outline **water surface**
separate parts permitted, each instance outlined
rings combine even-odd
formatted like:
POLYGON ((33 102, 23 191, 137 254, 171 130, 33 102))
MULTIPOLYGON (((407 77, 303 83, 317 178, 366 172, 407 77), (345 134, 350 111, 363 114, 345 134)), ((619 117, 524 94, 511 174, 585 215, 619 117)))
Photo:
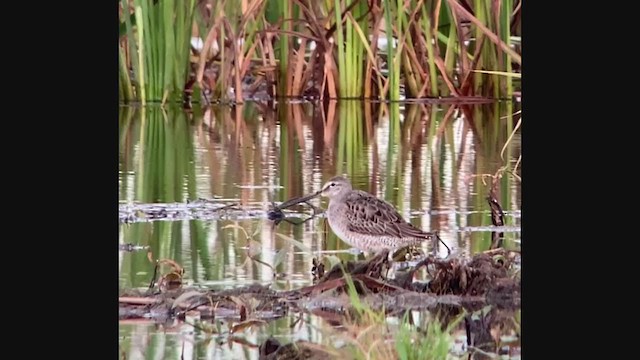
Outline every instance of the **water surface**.
MULTIPOLYGON (((270 284, 275 290, 296 288, 312 284, 312 259, 323 254, 333 254, 344 260, 354 258, 347 245, 335 237, 321 215, 299 226, 283 222, 276 226, 265 216, 270 205, 316 191, 333 175, 347 174, 356 188, 368 191, 394 204, 408 220, 426 230, 438 230, 441 237, 456 254, 466 256, 490 248, 492 229, 487 197, 493 177, 502 168, 510 170, 520 163, 520 134, 510 135, 519 118, 517 104, 503 103, 484 105, 390 105, 343 101, 338 104, 279 104, 275 110, 258 103, 248 103, 235 107, 214 107, 189 111, 177 109, 121 107, 120 114, 119 188, 120 192, 120 243, 148 246, 153 259, 171 259, 184 267, 184 284, 221 290, 255 283, 270 284), (291 244, 289 238, 299 241, 312 252, 306 252, 291 244), (249 254, 275 267, 277 277, 271 268, 251 260, 249 254)), ((236 343, 224 337, 213 338, 183 321, 165 324, 137 320, 120 322, 120 350, 130 358, 258 358, 258 348, 236 343)), ((306 314, 303 325, 290 328, 296 316, 291 315, 240 335, 248 343, 260 345, 270 334, 287 342, 298 338, 321 343, 324 324, 321 318, 306 314)), ((521 191, 516 169, 516 177, 505 171, 497 181, 497 199, 505 212, 504 248, 520 249, 521 191)), ((155 267, 146 251, 130 252, 120 251, 120 289, 141 288, 148 286, 155 267)), ((292 215, 304 219, 312 214, 311 208, 302 206, 292 215)), ((311 201, 317 207, 326 208, 326 198, 311 201)), ((444 257, 447 251, 441 246, 438 253, 444 257)))

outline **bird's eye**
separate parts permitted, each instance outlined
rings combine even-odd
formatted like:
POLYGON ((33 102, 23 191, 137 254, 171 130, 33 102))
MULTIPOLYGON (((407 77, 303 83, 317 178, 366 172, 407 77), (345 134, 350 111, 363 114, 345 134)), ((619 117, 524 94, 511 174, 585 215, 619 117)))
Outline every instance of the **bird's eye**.
POLYGON ((336 185, 336 183, 331 183, 330 186, 332 186, 332 187, 336 185))

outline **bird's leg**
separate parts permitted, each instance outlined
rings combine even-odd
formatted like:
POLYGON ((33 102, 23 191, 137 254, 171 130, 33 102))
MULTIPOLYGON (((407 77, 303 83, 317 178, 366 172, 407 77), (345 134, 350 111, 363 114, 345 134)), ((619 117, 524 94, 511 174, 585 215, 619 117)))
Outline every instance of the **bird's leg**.
POLYGON ((447 250, 447 256, 448 258, 451 254, 451 251, 449 247, 447 245, 439 236, 438 231, 434 231, 434 236, 437 241, 435 242, 434 251, 434 255, 438 256, 437 255, 438 241, 442 243, 445 247, 447 250))

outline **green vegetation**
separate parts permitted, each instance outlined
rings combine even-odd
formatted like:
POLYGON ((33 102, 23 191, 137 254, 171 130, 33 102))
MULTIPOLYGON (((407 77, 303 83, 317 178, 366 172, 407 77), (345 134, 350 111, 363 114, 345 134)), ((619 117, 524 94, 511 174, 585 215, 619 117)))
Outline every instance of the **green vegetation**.
POLYGON ((380 6, 366 0, 241 0, 206 0, 201 2, 168 0, 121 0, 119 65, 120 73, 120 99, 124 102, 179 102, 187 93, 205 92, 210 99, 239 102, 259 89, 274 97, 317 94, 325 98, 369 98, 400 101, 403 93, 406 98, 479 96, 493 98, 511 98, 519 88, 519 79, 514 69, 521 65, 520 32, 521 0, 505 0, 493 2, 477 0, 465 2, 464 7, 458 0, 382 0, 380 6), (191 46, 191 38, 198 39, 202 46, 191 46))
MULTIPOLYGON (((494 179, 498 182, 498 199, 506 212, 519 211, 520 123, 519 103, 493 103, 484 105, 375 103, 359 101, 329 101, 324 108, 315 108, 313 103, 281 104, 275 109, 256 102, 188 111, 174 106, 121 106, 120 111, 120 200, 124 203, 185 203, 189 200, 219 196, 226 201, 248 200, 248 207, 256 206, 252 199, 283 201, 305 193, 306 174, 317 174, 321 181, 343 171, 356 180, 358 188, 380 194, 400 208, 423 209, 426 204, 478 210, 445 220, 456 227, 490 225, 486 196, 494 179), (265 184, 265 174, 278 179, 265 184)), ((308 274, 313 248, 323 240, 320 231, 283 223, 276 229, 269 228, 261 217, 242 219, 156 221, 121 225, 121 241, 150 246, 153 259, 172 259, 185 266, 185 279, 198 283, 236 286, 249 280, 271 281, 275 290, 283 290, 298 286, 291 274, 308 274)), ((365 359, 439 359, 466 358, 477 349, 468 348, 462 356, 452 351, 453 339, 465 334, 459 316, 429 315, 427 311, 413 311, 398 315, 372 309, 365 298, 358 295, 350 279, 348 294, 353 309, 339 327, 306 319, 307 315, 291 315, 265 325, 260 335, 276 333, 294 337, 306 333, 314 346, 334 357, 365 359)), ((122 288, 147 286, 155 265, 144 251, 122 256, 120 284, 122 288)), ((467 239, 472 253, 486 250, 492 241, 489 232, 472 232, 467 239)), ((148 355, 155 351, 181 351, 181 341, 143 342, 148 355)), ((423 216, 413 215, 410 220, 420 228, 442 229, 436 214, 426 224, 423 216)), ((330 231, 322 248, 333 250, 343 248, 343 244, 330 231)), ((194 346, 199 354, 208 354, 210 342, 199 337, 194 346)), ((505 247, 516 247, 517 233, 505 232, 505 247)), ((233 354, 231 345, 214 345, 224 354, 233 354)), ((353 255, 340 253, 333 259, 352 260, 353 255)), ((508 225, 517 225, 517 218, 507 216, 508 225)), ((225 341, 245 338, 239 333, 225 341)), ((515 324, 518 334, 520 324, 519 313, 515 324)), ((258 351, 247 347, 243 352, 258 351)), ((131 352, 141 352, 137 346, 131 352)))
POLYGON ((123 16, 124 32, 121 25, 120 63, 120 77, 123 90, 120 94, 123 100, 158 101, 166 102, 170 98, 180 97, 185 84, 188 80, 189 46, 193 17, 193 12, 195 0, 179 1, 173 0, 138 0, 128 1, 122 0, 120 4, 121 14, 130 14, 135 16, 123 16), (133 75, 131 79, 129 69, 133 75))
MULTIPOLYGON (((478 209, 473 212, 456 214, 456 226, 491 226, 487 198, 495 178, 499 203, 507 214, 519 211, 521 155, 519 134, 521 119, 517 104, 497 103, 483 105, 407 104, 401 108, 399 103, 383 104, 355 101, 330 101, 326 110, 314 109, 314 104, 282 104, 275 110, 252 101, 234 107, 213 106, 204 113, 187 111, 174 106, 120 107, 121 201, 131 202, 184 202, 206 196, 197 192, 197 186, 229 199, 254 196, 261 190, 239 189, 225 184, 264 184, 263 174, 268 173, 278 177, 277 185, 283 187, 268 195, 272 201, 284 201, 310 191, 301 187, 307 174, 318 170, 324 180, 338 173, 346 173, 360 189, 377 193, 400 209, 449 206, 478 209), (315 156, 332 158, 318 163, 303 160, 315 156), (197 183, 197 177, 211 177, 210 184, 197 183), (314 129, 314 121, 322 125, 314 129), (202 169, 216 169, 210 173, 202 169), (486 120, 483 126, 478 119, 486 120)), ((221 257, 232 258, 234 254, 206 251, 201 227, 188 232, 195 237, 187 241, 198 241, 197 263, 200 269, 222 275, 221 257), (209 260, 217 266, 207 266, 209 260)), ((492 235, 487 231, 475 231, 468 234, 472 253, 489 249, 492 235)), ((283 223, 278 227, 297 240, 312 236, 302 227, 283 223)), ((440 230, 436 216, 427 221, 420 215, 410 219, 418 227, 440 230)), ((329 231, 324 245, 327 249, 342 250, 347 246, 329 231)), ((504 235, 504 248, 518 248, 519 233, 507 231, 504 235)), ((129 231, 149 232, 150 224, 142 223, 125 228, 125 236, 130 236, 129 231)), ((505 216, 506 226, 519 226, 519 217, 505 216)), ((152 265, 141 255, 145 266, 140 271, 150 271, 152 265)), ((343 260, 352 259, 352 255, 339 252, 338 257, 343 260)), ((171 252, 162 252, 161 256, 174 258, 171 252)), ((162 237, 167 244, 177 245, 167 237, 162 237)), ((200 270, 193 277, 204 276, 200 270)), ((164 245, 157 248, 169 249, 164 245)))
POLYGON ((419 329, 416 325, 411 325, 408 320, 410 312, 407 312, 400 325, 396 338, 396 349, 398 356, 397 358, 403 360, 428 360, 447 359, 449 353, 453 344, 453 338, 452 334, 462 319, 462 315, 446 326, 443 326, 437 317, 431 318, 429 316, 423 325, 427 330, 419 329))
MULTIPOLYGON (((196 198, 196 169, 194 163, 195 156, 189 121, 184 111, 171 107, 165 109, 158 106, 150 106, 144 109, 120 108, 120 148, 122 181, 120 199, 146 203, 161 202, 165 203, 182 202, 196 198), (133 160, 134 152, 139 158, 138 162, 133 160), (128 193, 133 196, 127 199, 128 193)), ((122 229, 124 236, 138 239, 138 244, 150 244, 151 251, 157 259, 172 259, 180 263, 184 262, 181 250, 185 242, 190 242, 192 249, 190 262, 194 267, 201 263, 206 271, 205 276, 209 276, 210 262, 210 254, 207 249, 204 223, 199 221, 189 221, 189 238, 184 238, 183 222, 175 221, 158 223, 154 227, 149 223, 133 224, 122 229)), ((135 253, 123 266, 138 270, 130 272, 129 283, 136 284, 142 272, 148 273, 142 276, 148 281, 149 275, 153 270, 154 263, 150 261, 145 253, 135 253)), ((198 272, 192 271, 194 279, 198 279, 198 272)))
POLYGON ((437 316, 430 316, 425 312, 421 312, 422 317, 419 326, 414 324, 410 309, 403 313, 397 324, 389 323, 389 319, 396 316, 387 316, 384 311, 374 311, 357 292, 353 279, 347 274, 345 278, 347 285, 347 293, 353 310, 348 313, 344 325, 347 331, 345 337, 348 345, 341 349, 335 349, 352 359, 395 359, 410 360, 417 359, 426 360, 447 359, 453 344, 453 332, 457 329, 460 322, 464 317, 464 312, 444 326, 437 316))

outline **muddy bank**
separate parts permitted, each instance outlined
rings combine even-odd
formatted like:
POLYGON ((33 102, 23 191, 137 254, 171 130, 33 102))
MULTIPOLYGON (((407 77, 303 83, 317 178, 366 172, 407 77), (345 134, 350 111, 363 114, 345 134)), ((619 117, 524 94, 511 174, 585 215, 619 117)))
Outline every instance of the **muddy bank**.
MULTIPOLYGON (((312 271, 315 277, 313 285, 286 291, 277 291, 259 284, 219 291, 184 287, 181 280, 183 271, 180 265, 170 260, 158 261, 172 268, 167 274, 156 274, 148 290, 129 290, 121 293, 119 299, 119 319, 143 319, 169 324, 177 320, 222 336, 223 341, 247 343, 241 334, 245 330, 265 325, 272 320, 288 316, 293 317, 293 324, 304 323, 307 313, 321 318, 332 328, 348 337, 350 327, 359 324, 363 308, 401 318, 415 310, 427 310, 445 326, 456 323, 459 330, 466 333, 465 348, 474 353, 473 359, 489 359, 481 354, 508 355, 520 348, 502 344, 503 335, 513 338, 513 334, 519 334, 519 321, 514 320, 520 306, 519 253, 501 248, 477 254, 470 259, 456 257, 441 259, 429 256, 402 271, 397 270, 392 258, 385 252, 364 261, 340 263, 325 271, 323 261, 314 259, 312 271)), ((261 359, 326 359, 340 357, 336 350, 325 345, 299 341, 281 344, 276 338, 269 338, 258 344, 247 344, 259 350, 261 359)), ((414 336, 422 336, 421 330, 414 336)))
POLYGON ((326 272, 318 261, 314 270, 317 276, 313 285, 293 290, 277 291, 261 285, 254 285, 221 291, 205 290, 182 287, 179 279, 180 273, 175 271, 165 275, 148 291, 128 291, 121 294, 119 299, 121 319, 138 317, 164 319, 184 317, 187 312, 197 312, 200 318, 228 317, 246 320, 249 313, 256 319, 276 318, 284 316, 291 311, 313 312, 319 310, 339 313, 348 311, 353 305, 347 290, 351 285, 358 294, 361 301, 376 311, 383 310, 390 313, 413 309, 432 309, 443 305, 475 310, 487 305, 511 309, 520 307, 520 283, 518 265, 519 253, 505 250, 501 248, 478 254, 469 260, 459 258, 439 259, 430 256, 404 271, 391 271, 388 253, 384 252, 365 261, 340 263, 326 272), (415 280, 418 274, 424 275, 425 281, 415 280))

